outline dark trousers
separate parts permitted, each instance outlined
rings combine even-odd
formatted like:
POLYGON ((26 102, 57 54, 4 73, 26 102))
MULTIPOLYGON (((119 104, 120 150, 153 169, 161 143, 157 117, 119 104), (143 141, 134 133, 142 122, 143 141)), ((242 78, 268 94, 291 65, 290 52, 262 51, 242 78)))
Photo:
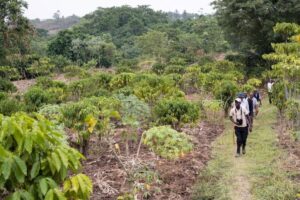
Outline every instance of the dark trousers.
POLYGON ((240 148, 243 147, 241 148, 245 149, 248 135, 248 127, 235 127, 235 134, 237 138, 237 153, 240 154, 240 148))
POLYGON ((268 95, 269 103, 272 104, 272 93, 270 92, 268 92, 268 95))

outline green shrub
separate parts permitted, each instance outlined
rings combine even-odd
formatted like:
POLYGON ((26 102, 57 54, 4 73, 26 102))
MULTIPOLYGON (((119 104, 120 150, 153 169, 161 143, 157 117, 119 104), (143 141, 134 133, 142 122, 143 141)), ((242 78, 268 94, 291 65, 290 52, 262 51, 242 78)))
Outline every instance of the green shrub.
POLYGON ((116 95, 117 99, 121 102, 121 107, 120 112, 122 117, 122 121, 124 125, 128 125, 133 127, 137 127, 148 120, 149 120, 150 116, 150 109, 148 105, 144 102, 140 100, 135 96, 134 95, 126 96, 122 94, 116 95))
POLYGON ((262 81, 256 78, 252 78, 248 80, 247 83, 249 85, 253 86, 255 88, 260 87, 262 85, 262 81))
POLYGON ((1 152, 0 157, 0 164, 2 171, 0 176, 1 184, 1 190, 6 191, 3 199, 82 199, 80 198, 88 199, 92 191, 92 184, 90 179, 86 176, 82 174, 76 174, 70 179, 67 177, 70 171, 75 174, 81 166, 80 160, 84 158, 79 152, 68 146, 63 133, 58 131, 52 124, 41 116, 36 115, 34 119, 23 113, 19 113, 9 117, 4 117, 0 114, 0 129, 1 135, 0 148, 1 152), (61 185, 65 186, 61 190, 61 185), (74 181, 75 177, 78 180, 74 181))
POLYGON ((18 101, 14 99, 8 98, 6 99, 0 100, 0 114, 4 114, 2 115, 8 116, 12 115, 12 114, 23 110, 24 109, 24 105, 18 101))
POLYGON ((50 93, 49 93, 43 89, 38 87, 34 87, 30 89, 24 94, 24 100, 26 104, 28 112, 29 111, 37 111, 39 107, 40 107, 47 104, 51 103, 51 97, 50 93))
POLYGON ((92 134, 95 133, 100 136, 106 135, 110 132, 111 128, 111 121, 120 119, 119 108, 120 110, 120 103, 117 99, 113 98, 99 97, 93 97, 84 99, 78 102, 70 102, 62 106, 61 110, 62 114, 62 120, 64 124, 68 127, 76 130, 79 138, 78 144, 80 145, 81 150, 84 154, 88 154, 88 149, 89 139, 92 134))
POLYGON ((59 55, 51 57, 51 64, 52 62, 54 66, 56 70, 57 71, 62 72, 64 67, 69 66, 71 63, 71 61, 67 58, 61 55, 59 55))
POLYGON ((180 133, 168 126, 162 126, 158 127, 155 127, 148 130, 143 133, 143 143, 146 145, 157 154, 164 158, 171 159, 176 159, 184 156, 184 154, 188 153, 192 150, 193 146, 190 141, 189 137, 184 133, 180 133))
POLYGON ((156 63, 152 66, 152 70, 151 68, 152 72, 153 72, 159 75, 163 74, 165 70, 166 66, 165 64, 160 63, 156 63))
POLYGON ((215 98, 222 101, 223 103, 223 107, 226 114, 227 114, 229 109, 235 98, 238 91, 238 87, 236 83, 232 81, 227 80, 223 80, 221 81, 216 83, 214 87, 214 94, 215 98))
POLYGON ((180 65, 169 65, 171 66, 167 66, 165 69, 165 74, 170 74, 174 73, 179 74, 184 74, 185 72, 185 67, 180 65))
POLYGON ((83 97, 87 96, 87 92, 88 93, 93 90, 95 85, 94 85, 92 80, 90 79, 83 79, 81 80, 75 81, 71 83, 68 87, 68 93, 70 93, 72 101, 73 100, 78 100, 83 97))
POLYGON ((190 123, 194 122, 198 119, 199 115, 199 108, 194 104, 187 101, 183 99, 173 99, 167 100, 165 99, 161 101, 154 107, 154 113, 156 117, 158 124, 165 125, 172 125, 173 128, 178 129, 182 126, 183 123, 190 123))
POLYGON ((122 74, 118 74, 114 76, 113 76, 112 80, 110 82, 110 88, 114 90, 115 89, 119 89, 130 85, 133 81, 135 77, 135 74, 131 73, 120 73, 122 74))
POLYGON ((67 66, 63 68, 63 72, 65 73, 66 77, 76 77, 85 78, 90 76, 90 74, 84 69, 78 66, 70 65, 68 66, 67 66))
POLYGON ((244 86, 243 84, 242 91, 243 91, 247 93, 250 93, 254 91, 255 90, 255 86, 254 88, 253 86, 249 84, 245 84, 244 86))
POLYGON ((205 100, 202 102, 203 108, 203 109, 205 116, 206 120, 211 123, 216 124, 222 124, 224 117, 223 107, 223 103, 221 101, 215 100, 205 100))
POLYGON ((32 75, 30 76, 43 76, 48 75, 53 72, 54 66, 49 58, 45 57, 46 58, 41 58, 37 61, 34 61, 30 67, 26 70, 32 75))
POLYGON ((272 94, 271 96, 273 104, 277 107, 281 115, 282 114, 283 114, 285 107, 286 109, 286 104, 287 100, 285 94, 285 90, 284 83, 282 82, 277 82, 273 85, 272 90, 272 94))
POLYGON ((13 92, 17 91, 17 89, 13 83, 11 81, 4 79, 1 78, 0 81, 0 92, 13 92))
POLYGON ((62 119, 61 107, 58 105, 53 104, 55 105, 46 105, 40 108, 38 112, 38 113, 42 115, 52 122, 57 125, 60 125, 62 120, 62 119))
POLYGON ((65 89, 67 87, 65 83, 59 81, 55 81, 53 80, 49 77, 38 77, 36 82, 36 86, 40 87, 44 89, 52 88, 52 87, 56 88, 60 88, 65 89))
POLYGON ((4 100, 8 98, 8 94, 5 92, 0 92, 0 101, 4 100))
POLYGON ((17 80, 21 78, 21 76, 16 68, 8 66, 0 66, 0 77, 6 79, 13 80, 17 80))
POLYGON ((122 66, 123 67, 118 67, 116 70, 116 74, 127 73, 133 73, 134 72, 130 67, 122 66))

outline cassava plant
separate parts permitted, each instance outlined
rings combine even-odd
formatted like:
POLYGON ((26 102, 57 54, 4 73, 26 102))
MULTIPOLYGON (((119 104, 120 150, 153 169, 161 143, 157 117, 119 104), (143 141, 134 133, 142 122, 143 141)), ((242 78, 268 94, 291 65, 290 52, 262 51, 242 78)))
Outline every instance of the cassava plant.
POLYGON ((184 155, 192 150, 193 146, 188 137, 185 133, 178 132, 170 127, 168 126, 158 126, 160 127, 155 127, 148 130, 143 133, 143 143, 160 156, 164 158, 171 159, 176 159, 180 157, 183 157, 184 155))

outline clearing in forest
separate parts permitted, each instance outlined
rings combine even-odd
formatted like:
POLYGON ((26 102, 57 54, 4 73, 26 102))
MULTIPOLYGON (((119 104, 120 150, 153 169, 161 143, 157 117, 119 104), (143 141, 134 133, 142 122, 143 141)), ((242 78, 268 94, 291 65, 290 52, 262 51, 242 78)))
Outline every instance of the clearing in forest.
POLYGON ((247 154, 237 158, 234 157, 235 151, 235 144, 233 134, 233 125, 227 120, 225 134, 219 137, 214 144, 213 158, 208 164, 206 170, 201 173, 198 184, 195 187, 194 199, 201 200, 201 199, 232 200, 289 200, 296 199, 297 189, 296 185, 289 179, 293 174, 286 172, 282 166, 287 153, 280 149, 278 143, 276 125, 276 108, 269 105, 265 102, 254 122, 254 128, 253 132, 249 134, 247 146, 247 154))

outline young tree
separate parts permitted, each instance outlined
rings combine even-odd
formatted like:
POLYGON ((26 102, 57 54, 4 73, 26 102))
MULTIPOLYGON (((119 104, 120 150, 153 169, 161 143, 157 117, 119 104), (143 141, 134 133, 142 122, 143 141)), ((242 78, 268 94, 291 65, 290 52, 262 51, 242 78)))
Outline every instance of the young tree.
POLYGON ((0 3, 0 61, 0 65, 4 65, 7 61, 7 55, 14 53, 24 55, 28 49, 29 43, 28 37, 31 29, 29 22, 23 15, 23 11, 27 8, 27 4, 22 0, 1 0, 0 3))

